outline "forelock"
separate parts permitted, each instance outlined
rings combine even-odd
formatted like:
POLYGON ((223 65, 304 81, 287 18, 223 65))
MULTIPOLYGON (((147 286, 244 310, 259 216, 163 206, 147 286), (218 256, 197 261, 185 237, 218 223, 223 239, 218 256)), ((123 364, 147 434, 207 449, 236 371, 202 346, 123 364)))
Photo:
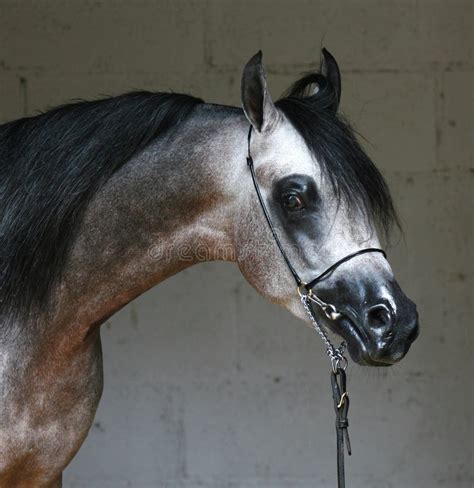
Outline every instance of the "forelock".
POLYGON ((276 102, 277 106, 299 133, 320 165, 323 175, 331 185, 339 202, 344 200, 350 208, 360 210, 364 215, 382 228, 387 236, 393 224, 399 227, 399 222, 388 187, 383 177, 361 146, 351 126, 344 117, 333 110, 336 93, 323 75, 319 73, 314 73, 305 76, 294 84, 283 98, 276 102), (314 90, 316 84, 319 90, 314 90))

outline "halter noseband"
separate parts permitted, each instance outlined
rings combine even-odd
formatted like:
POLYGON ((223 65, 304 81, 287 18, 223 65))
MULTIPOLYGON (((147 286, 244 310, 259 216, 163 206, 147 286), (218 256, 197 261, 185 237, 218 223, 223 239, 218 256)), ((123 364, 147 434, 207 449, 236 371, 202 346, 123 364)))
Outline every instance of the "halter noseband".
POLYGON ((351 448, 347 429, 348 425, 347 415, 349 406, 349 398, 347 393, 345 369, 348 363, 344 353, 346 346, 345 341, 337 348, 332 344, 327 334, 319 324, 311 303, 318 305, 330 320, 335 320, 341 316, 334 305, 324 302, 314 293, 313 288, 324 278, 329 275, 342 264, 362 254, 375 252, 380 253, 386 258, 386 254, 381 248, 368 248, 359 250, 347 255, 330 266, 307 284, 302 280, 295 269, 283 247, 263 198, 256 176, 250 149, 252 126, 250 126, 248 134, 248 149, 247 162, 259 202, 270 230, 283 258, 287 265, 296 283, 298 295, 315 331, 319 334, 326 346, 326 352, 330 359, 332 367, 331 378, 332 391, 336 416, 337 460, 337 475, 339 488, 345 488, 344 459, 344 443, 350 456, 351 448))

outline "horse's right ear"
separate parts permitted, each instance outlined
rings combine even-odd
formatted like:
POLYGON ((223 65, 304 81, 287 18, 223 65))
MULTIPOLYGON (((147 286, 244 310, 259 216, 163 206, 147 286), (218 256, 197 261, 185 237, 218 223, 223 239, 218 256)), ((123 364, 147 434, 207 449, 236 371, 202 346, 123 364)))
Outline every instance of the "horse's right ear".
POLYGON ((275 125, 279 118, 278 111, 273 102, 267 89, 265 72, 262 63, 262 52, 258 51, 247 63, 243 71, 241 85, 241 95, 243 110, 248 120, 257 132, 263 132, 271 129, 275 125))

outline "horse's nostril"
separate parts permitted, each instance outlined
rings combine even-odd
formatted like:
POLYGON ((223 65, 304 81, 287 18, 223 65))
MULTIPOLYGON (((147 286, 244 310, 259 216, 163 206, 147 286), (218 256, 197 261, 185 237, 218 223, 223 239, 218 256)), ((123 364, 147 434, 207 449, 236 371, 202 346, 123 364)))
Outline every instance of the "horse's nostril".
POLYGON ((381 328, 385 328, 391 326, 393 322, 393 316, 391 311, 386 305, 382 304, 378 304, 370 308, 367 313, 367 320, 369 327, 377 329, 381 328))

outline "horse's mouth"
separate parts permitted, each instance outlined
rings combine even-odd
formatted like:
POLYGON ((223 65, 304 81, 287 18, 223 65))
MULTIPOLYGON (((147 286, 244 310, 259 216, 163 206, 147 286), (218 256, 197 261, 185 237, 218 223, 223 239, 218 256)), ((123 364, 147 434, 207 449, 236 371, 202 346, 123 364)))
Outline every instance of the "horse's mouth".
POLYGON ((370 340, 363 331, 356 324, 348 315, 343 315, 337 319, 335 326, 333 325, 332 330, 343 337, 347 344, 347 349, 351 358, 359 365, 368 366, 385 367, 393 365, 400 360, 404 356, 404 352, 391 351, 390 354, 385 353, 383 356, 372 351, 376 346, 371 344, 370 340))

